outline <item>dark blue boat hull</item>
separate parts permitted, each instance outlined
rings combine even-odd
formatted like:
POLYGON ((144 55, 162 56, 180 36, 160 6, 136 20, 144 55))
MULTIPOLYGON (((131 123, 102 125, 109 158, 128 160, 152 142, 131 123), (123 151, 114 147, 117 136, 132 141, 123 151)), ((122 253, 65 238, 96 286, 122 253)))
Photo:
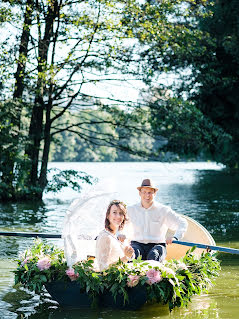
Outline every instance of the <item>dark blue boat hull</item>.
POLYGON ((128 291, 128 302, 127 300, 124 304, 124 300, 123 295, 117 295, 116 300, 115 300, 110 292, 106 292, 100 296, 100 305, 103 307, 107 307, 128 310, 136 310, 140 308, 146 303, 147 299, 147 293, 145 288, 141 286, 135 286, 137 287, 129 288, 128 291))
MULTIPOLYGON (((45 284, 45 286, 52 299, 58 302, 60 306, 67 308, 89 308, 92 306, 93 300, 88 294, 82 291, 80 283, 76 281, 71 282, 59 281, 53 281, 45 284)), ((110 292, 106 292, 100 295, 94 299, 94 304, 104 308, 111 308, 129 310, 137 310, 145 304, 147 300, 147 296, 146 289, 139 286, 128 289, 128 300, 124 305, 124 300, 123 295, 118 295, 115 301, 110 292)))
POLYGON ((54 281, 53 281, 46 284, 45 283, 45 287, 52 298, 53 299, 59 303, 62 307, 77 308, 87 308, 91 307, 92 302, 92 298, 87 294, 83 292, 81 288, 80 283, 75 281, 74 282, 54 281))

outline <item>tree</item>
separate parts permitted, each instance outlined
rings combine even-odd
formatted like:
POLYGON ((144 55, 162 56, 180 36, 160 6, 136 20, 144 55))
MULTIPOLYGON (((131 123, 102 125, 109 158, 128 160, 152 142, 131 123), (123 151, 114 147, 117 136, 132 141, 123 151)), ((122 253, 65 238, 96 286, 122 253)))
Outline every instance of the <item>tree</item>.
MULTIPOLYGON (((14 2, 20 13, 16 16, 23 19, 21 34, 18 49, 18 58, 15 62, 16 71, 15 78, 11 78, 12 71, 9 65, 8 72, 10 80, 5 87, 9 97, 11 82, 14 88, 13 98, 20 98, 25 108, 19 114, 25 113, 30 120, 21 170, 25 172, 25 180, 24 184, 27 190, 22 189, 18 190, 18 197, 33 196, 40 198, 47 184, 47 168, 51 143, 54 136, 65 131, 76 134, 83 140, 99 146, 106 146, 119 147, 124 150, 131 150, 124 137, 126 133, 120 135, 95 129, 98 127, 107 124, 112 128, 121 127, 140 131, 142 124, 137 127, 138 120, 132 127, 131 114, 111 105, 108 108, 108 114, 104 119, 97 114, 92 114, 90 119, 85 116, 85 105, 93 108, 101 104, 101 100, 94 95, 88 96, 84 92, 84 86, 101 81, 123 80, 121 69, 128 76, 135 73, 134 69, 130 70, 130 65, 134 62, 134 58, 123 59, 124 51, 131 52, 129 45, 125 39, 125 28, 121 21, 122 9, 125 5, 124 1, 93 0, 83 1, 60 0, 38 1, 31 2, 27 0, 19 3, 14 2), (76 120, 59 124, 58 120, 70 110, 76 120), (86 130, 84 126, 85 122, 92 127, 86 130)), ((17 190, 14 188, 6 195, 15 198, 17 190)), ((13 169, 14 179, 18 176, 18 170, 13 169)), ((16 180, 12 180, 10 185, 17 184, 16 180)), ((15 21, 19 27, 19 20, 12 21, 13 26, 15 21)), ((16 47, 14 40, 12 44, 16 47)))
POLYGON ((204 115, 191 100, 185 101, 183 98, 169 97, 164 98, 160 89, 158 95, 156 89, 154 92, 154 96, 148 101, 150 117, 149 121, 155 134, 159 134, 164 137, 166 142, 159 146, 159 150, 162 152, 172 152, 171 157, 173 159, 180 158, 193 160, 198 158, 203 159, 211 159, 211 149, 214 145, 213 142, 217 139, 217 144, 222 146, 225 141, 230 141, 230 136, 223 131, 224 130, 204 116, 204 115))
MULTIPOLYGON (((75 161, 79 162, 84 161, 114 161, 116 158, 116 148, 104 146, 104 142, 102 140, 102 145, 96 145, 90 142, 94 137, 96 132, 100 135, 107 135, 115 136, 115 130, 106 123, 103 123, 92 125, 93 118, 97 115, 100 119, 106 119, 106 114, 98 111, 98 110, 85 109, 83 113, 82 110, 78 115, 81 119, 83 123, 81 126, 81 129, 78 128, 77 132, 65 131, 58 133, 54 135, 51 150, 51 160, 56 161, 75 161), (77 134, 81 132, 88 132, 89 140, 83 139, 77 134)), ((65 125, 67 121, 73 130, 74 129, 74 125, 78 123, 76 116, 76 114, 72 116, 71 112, 66 112, 58 121, 57 126, 59 128, 65 125)))
MULTIPOLYGON (((238 10, 238 1, 227 1, 223 0, 211 1, 202 0, 172 1, 166 1, 160 2, 148 1, 138 10, 133 13, 129 9, 125 16, 125 20, 128 26, 128 31, 134 34, 139 40, 142 45, 139 56, 142 61, 146 76, 145 81, 160 78, 162 72, 177 75, 177 83, 173 83, 169 88, 173 90, 174 97, 179 99, 178 110, 182 100, 186 100, 191 104, 189 116, 199 132, 202 121, 194 122, 204 116, 204 123, 208 123, 211 131, 202 126, 206 133, 202 132, 199 143, 210 152, 212 158, 231 167, 238 167, 239 137, 239 129, 238 122, 239 118, 238 99, 238 40, 239 36, 237 24, 238 10), (163 19, 159 13, 164 12, 163 19), (198 109, 201 114, 198 119, 198 109), (194 109, 195 113, 191 113, 194 109)), ((190 142, 185 144, 179 139, 183 152, 187 153, 190 142)), ((154 121, 158 118, 159 127, 162 113, 160 109, 157 118, 154 110, 154 121)), ((188 125, 190 135, 184 130, 184 138, 192 136, 188 125)), ((169 140, 168 147, 173 149, 173 145, 169 140)), ((166 109, 166 115, 170 109, 166 109)), ((180 117, 176 117, 179 122, 180 117)), ((199 146, 198 151, 202 151, 199 146)))
MULTIPOLYGON (((17 60, 16 58, 17 69, 14 76, 15 83, 15 87, 13 89, 13 98, 12 103, 7 103, 6 105, 9 110, 7 117, 8 126, 11 126, 11 131, 14 131, 14 139, 13 143, 15 146, 14 148, 10 147, 5 147, 4 155, 1 159, 1 165, 4 169, 2 171, 2 181, 7 188, 10 194, 14 192, 13 186, 14 180, 14 167, 19 160, 19 154, 18 143, 22 143, 21 134, 21 115, 23 106, 22 99, 23 92, 24 88, 25 73, 27 57, 28 53, 28 47, 30 36, 30 29, 32 22, 33 4, 34 4, 33 0, 27 0, 24 8, 23 19, 22 34, 21 34, 19 47, 17 60), (10 105, 15 109, 11 111, 10 105)), ((13 16, 13 12, 10 10, 12 6, 14 6, 15 1, 9 1, 10 7, 8 11, 8 20, 5 15, 5 21, 12 20, 13 16)), ((4 42, 6 42, 10 39, 8 39, 4 42)), ((10 61, 7 61, 8 64, 10 61)), ((3 50, 4 53, 4 47, 3 50)))
POLYGON ((197 61, 193 61, 193 67, 198 73, 196 80, 200 85, 198 93, 193 96, 199 107, 204 114, 223 129, 227 134, 231 136, 231 140, 226 140, 223 145, 219 149, 217 142, 212 150, 217 160, 222 162, 228 166, 238 168, 239 162, 239 104, 238 106, 239 93, 238 89, 239 83, 239 42, 238 19, 239 10, 238 1, 228 1, 220 0, 206 7, 213 13, 204 20, 200 19, 200 27, 204 34, 209 34, 210 40, 209 45, 207 45, 209 58, 207 60, 200 63, 197 61))

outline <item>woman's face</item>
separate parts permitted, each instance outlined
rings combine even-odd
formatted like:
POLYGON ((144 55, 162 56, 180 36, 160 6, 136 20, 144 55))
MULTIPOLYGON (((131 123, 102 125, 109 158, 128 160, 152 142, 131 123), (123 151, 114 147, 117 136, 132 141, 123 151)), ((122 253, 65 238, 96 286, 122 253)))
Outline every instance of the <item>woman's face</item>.
POLYGON ((110 228, 115 231, 117 231, 119 227, 124 220, 124 215, 121 209, 115 205, 112 205, 110 209, 110 212, 108 216, 108 219, 110 223, 110 228))

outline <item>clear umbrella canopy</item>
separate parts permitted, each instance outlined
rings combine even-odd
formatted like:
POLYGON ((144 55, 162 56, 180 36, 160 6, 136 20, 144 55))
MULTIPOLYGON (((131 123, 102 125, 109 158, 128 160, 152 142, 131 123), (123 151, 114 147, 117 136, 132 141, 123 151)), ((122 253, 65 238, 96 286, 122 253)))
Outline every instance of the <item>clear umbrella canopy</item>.
POLYGON ((87 240, 94 240, 102 229, 104 229, 104 225, 107 208, 111 200, 116 199, 117 193, 112 193, 97 191, 92 191, 87 195, 83 195, 79 198, 73 201, 73 202, 67 210, 64 222, 62 237, 64 240, 64 245, 65 257, 66 257, 68 266, 71 266, 78 261, 85 257, 85 248, 83 243, 87 240))

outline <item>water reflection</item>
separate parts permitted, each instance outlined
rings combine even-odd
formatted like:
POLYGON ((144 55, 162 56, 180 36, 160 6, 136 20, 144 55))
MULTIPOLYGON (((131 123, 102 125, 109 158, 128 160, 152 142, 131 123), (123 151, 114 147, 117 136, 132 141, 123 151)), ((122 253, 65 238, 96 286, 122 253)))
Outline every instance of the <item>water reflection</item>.
POLYGON ((201 223, 212 235, 216 242, 222 242, 238 240, 239 218, 239 201, 238 197, 239 185, 239 173, 232 173, 226 170, 218 171, 195 171, 195 181, 192 185, 177 183, 177 181, 169 185, 163 185, 158 192, 158 199, 164 203, 169 205, 179 212, 185 214, 201 223))
POLYGON ((45 220, 47 208, 43 202, 39 201, 39 202, 15 203, 4 203, 0 205, 1 215, 0 227, 6 228, 11 227, 11 229, 17 228, 20 229, 24 229, 27 225, 30 229, 35 230, 39 228, 39 225, 41 225, 47 221, 45 220))
POLYGON ((22 316, 27 316, 27 318, 32 319, 77 319, 81 318, 90 319, 111 319, 109 318, 119 319, 123 318, 127 319, 136 318, 140 319, 163 318, 169 318, 175 319, 181 317, 193 319, 214 318, 218 318, 218 312, 217 302, 212 298, 206 295, 199 298, 194 298, 193 303, 188 308, 182 309, 176 309, 169 313, 168 306, 156 305, 146 305, 141 309, 137 311, 127 311, 108 309, 102 309, 98 308, 94 309, 64 309, 57 306, 46 300, 42 300, 42 303, 39 304, 39 300, 35 298, 39 305, 32 312, 32 308, 27 308, 27 303, 34 302, 33 298, 23 304, 14 304, 14 307, 8 309, 17 313, 17 318, 25 318, 22 316))
POLYGON ((239 218, 238 220, 239 208, 238 192, 239 188, 239 172, 232 172, 225 170, 220 171, 199 171, 197 181, 192 187, 192 191, 195 195, 199 203, 204 203, 206 206, 206 210, 204 213, 200 212, 196 219, 204 225, 218 242, 234 240, 238 240, 239 218))
POLYGON ((44 202, 40 201, 38 202, 16 203, 13 204, 9 203, 0 203, 0 212, 1 214, 0 227, 2 230, 17 231, 34 231, 38 232, 45 231, 60 231, 62 227, 62 221, 65 214, 66 210, 69 205, 69 201, 59 201, 56 199, 54 200, 47 200, 44 202))

